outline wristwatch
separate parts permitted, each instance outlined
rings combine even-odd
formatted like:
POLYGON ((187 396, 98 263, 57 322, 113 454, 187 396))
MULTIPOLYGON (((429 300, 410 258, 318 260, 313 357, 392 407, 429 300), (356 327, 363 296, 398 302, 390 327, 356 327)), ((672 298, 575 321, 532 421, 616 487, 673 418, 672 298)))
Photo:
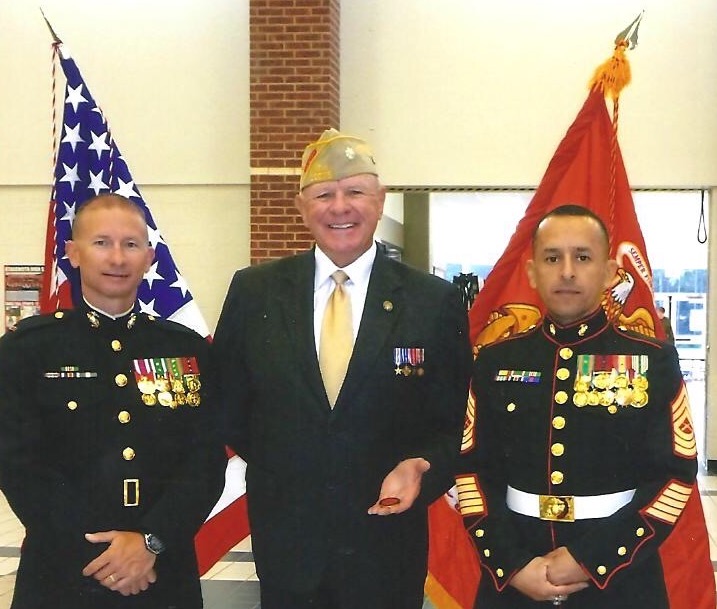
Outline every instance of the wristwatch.
POLYGON ((165 544, 155 535, 151 533, 145 533, 144 538, 145 546, 148 551, 156 555, 161 554, 165 549, 165 544))

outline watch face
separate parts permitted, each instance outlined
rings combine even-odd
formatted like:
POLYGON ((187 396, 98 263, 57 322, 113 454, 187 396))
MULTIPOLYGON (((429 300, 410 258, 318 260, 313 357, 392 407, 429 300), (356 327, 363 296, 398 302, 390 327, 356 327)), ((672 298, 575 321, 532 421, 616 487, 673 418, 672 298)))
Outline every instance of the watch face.
POLYGON ((152 534, 145 534, 145 545, 149 551, 155 554, 160 554, 165 548, 163 542, 156 536, 152 534))

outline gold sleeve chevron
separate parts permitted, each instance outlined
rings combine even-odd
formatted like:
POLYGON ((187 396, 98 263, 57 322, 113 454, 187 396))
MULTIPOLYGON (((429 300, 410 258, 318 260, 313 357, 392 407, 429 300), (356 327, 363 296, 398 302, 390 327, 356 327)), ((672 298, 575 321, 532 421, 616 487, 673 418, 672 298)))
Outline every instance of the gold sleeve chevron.
POLYGON ((674 525, 682 512, 689 498, 693 487, 677 481, 672 481, 653 502, 645 509, 645 513, 657 519, 669 524, 674 525))
POLYGON ((689 401, 684 384, 683 382, 680 392, 673 402, 672 407, 673 435, 673 449, 676 455, 686 458, 695 458, 697 453, 693 424, 691 419, 689 401))
POLYGON ((482 493, 479 487, 476 475, 460 475, 455 477, 458 497, 459 511, 463 517, 472 516, 479 516, 485 514, 485 504, 482 493))
POLYGON ((467 403, 463 434, 461 448, 461 453, 469 452, 475 445, 475 426, 476 408, 475 395, 473 394, 472 389, 469 389, 467 403))

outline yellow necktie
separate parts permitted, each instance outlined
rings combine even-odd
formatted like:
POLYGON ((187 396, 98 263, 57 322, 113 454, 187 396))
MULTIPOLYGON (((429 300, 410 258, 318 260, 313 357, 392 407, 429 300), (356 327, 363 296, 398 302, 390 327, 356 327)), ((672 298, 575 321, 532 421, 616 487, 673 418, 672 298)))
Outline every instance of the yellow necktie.
POLYGON ((319 349, 319 364, 327 396, 330 404, 333 408, 344 380, 353 347, 353 338, 351 304, 350 297, 343 285, 349 279, 345 272, 338 270, 331 275, 336 285, 328 301, 322 322, 319 349))

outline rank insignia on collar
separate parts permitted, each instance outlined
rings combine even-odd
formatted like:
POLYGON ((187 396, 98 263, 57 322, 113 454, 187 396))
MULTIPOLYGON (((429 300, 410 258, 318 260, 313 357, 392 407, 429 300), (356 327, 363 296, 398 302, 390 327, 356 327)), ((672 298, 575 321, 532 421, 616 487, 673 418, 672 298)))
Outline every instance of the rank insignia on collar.
POLYGON ((412 375, 423 376, 425 372, 424 366, 425 360, 425 352, 423 348, 403 347, 396 347, 394 350, 394 371, 396 376, 404 376, 408 377, 412 375))
POLYGON ((501 382, 518 382, 531 384, 540 383, 541 371, 516 370, 500 369, 493 380, 501 382))

